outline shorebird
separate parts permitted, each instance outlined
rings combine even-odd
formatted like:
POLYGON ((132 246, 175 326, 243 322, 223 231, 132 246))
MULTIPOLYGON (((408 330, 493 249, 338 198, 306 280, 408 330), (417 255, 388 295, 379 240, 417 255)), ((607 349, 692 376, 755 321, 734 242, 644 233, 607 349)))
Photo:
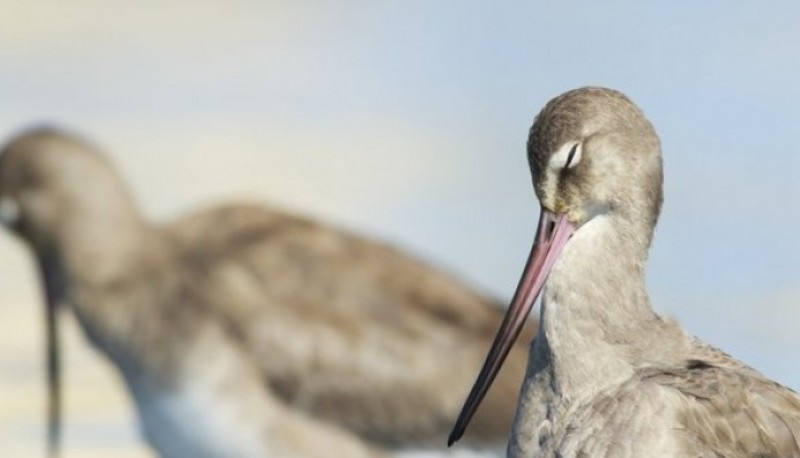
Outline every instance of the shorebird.
MULTIPOLYGON (((380 457, 392 449, 433 447, 439 444, 460 404, 458 391, 480 360, 502 315, 502 307, 450 277, 391 247, 284 212, 254 204, 234 204, 199 212, 162 226, 149 223, 141 215, 124 184, 105 155, 79 138, 53 130, 40 128, 14 137, 0 154, 0 219, 27 243, 35 254, 46 291, 50 390, 50 450, 56 451, 59 432, 59 366, 55 312, 67 306, 76 316, 89 341, 117 366, 135 402, 143 434, 162 457, 380 457)), ((528 350, 520 344, 512 355, 514 368, 490 397, 472 441, 475 446, 499 445, 507 439, 528 350)))
POLYGON ((677 323, 653 313, 645 287, 644 272, 649 247, 662 202, 662 165, 660 141, 645 115, 624 94, 604 88, 583 88, 565 93, 548 102, 533 123, 528 142, 528 156, 535 190, 541 205, 541 215, 534 246, 509 310, 479 376, 450 437, 450 443, 458 439, 495 375, 543 286, 539 331, 532 347, 508 450, 509 457, 800 457, 800 397, 719 350, 685 333, 677 323))

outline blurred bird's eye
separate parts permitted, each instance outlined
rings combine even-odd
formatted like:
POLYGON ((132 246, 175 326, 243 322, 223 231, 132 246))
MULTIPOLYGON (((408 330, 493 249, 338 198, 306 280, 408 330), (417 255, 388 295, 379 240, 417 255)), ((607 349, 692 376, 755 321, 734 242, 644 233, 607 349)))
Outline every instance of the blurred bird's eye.
POLYGON ((5 197, 0 198, 0 223, 8 226, 12 226, 17 220, 19 216, 19 207, 16 201, 10 197, 5 196, 5 197))

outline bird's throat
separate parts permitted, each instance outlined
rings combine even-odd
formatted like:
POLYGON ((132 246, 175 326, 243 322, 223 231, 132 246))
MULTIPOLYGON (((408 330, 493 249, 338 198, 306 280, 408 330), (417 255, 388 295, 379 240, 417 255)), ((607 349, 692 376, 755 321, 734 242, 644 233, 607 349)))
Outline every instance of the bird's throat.
POLYGON ((570 398, 589 395, 608 385, 630 376, 639 356, 633 349, 640 348, 643 339, 649 339, 650 328, 657 327, 657 317, 652 311, 646 291, 644 277, 644 268, 649 242, 644 244, 620 231, 611 218, 602 217, 578 230, 565 248, 550 274, 542 296, 540 332, 531 355, 532 369, 551 371, 552 382, 562 394, 570 398))

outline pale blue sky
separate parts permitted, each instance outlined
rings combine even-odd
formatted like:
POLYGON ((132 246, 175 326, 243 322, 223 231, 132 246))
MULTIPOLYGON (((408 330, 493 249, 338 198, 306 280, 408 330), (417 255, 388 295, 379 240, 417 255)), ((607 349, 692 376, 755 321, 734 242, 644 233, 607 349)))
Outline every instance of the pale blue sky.
POLYGON ((506 298, 512 293, 532 240, 537 212, 524 154, 527 129, 543 102, 565 90, 584 85, 606 85, 626 92, 644 109, 662 138, 666 171, 666 200, 649 271, 653 300, 659 310, 678 317, 689 330, 796 388, 800 388, 800 243, 797 238, 800 155, 797 138, 800 110, 800 4, 793 2, 694 1, 690 8, 679 2, 509 2, 461 1, 343 2, 321 6, 313 2, 131 2, 113 1, 62 2, 56 1, 4 2, 0 26, 0 133, 3 137, 32 122, 51 121, 74 129, 108 148, 149 214, 163 219, 194 206, 235 196, 268 200, 389 240, 453 270, 486 290, 506 298))

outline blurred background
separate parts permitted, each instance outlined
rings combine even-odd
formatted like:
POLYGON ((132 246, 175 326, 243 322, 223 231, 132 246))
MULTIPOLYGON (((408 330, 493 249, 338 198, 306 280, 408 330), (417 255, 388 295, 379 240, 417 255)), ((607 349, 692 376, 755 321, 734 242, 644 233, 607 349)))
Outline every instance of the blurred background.
MULTIPOLYGON (((690 10, 674 3, 600 2, 360 1, 86 1, 2 0, 0 6, 0 137, 5 140, 20 129, 44 122, 66 127, 100 144, 113 158, 147 215, 157 221, 226 199, 261 200, 396 244, 505 300, 511 296, 532 241, 538 212, 525 157, 526 133, 535 114, 548 99, 570 88, 600 84, 624 91, 645 111, 661 136, 665 155, 666 199, 651 258, 648 281, 657 311, 678 318, 688 330, 797 390, 800 386, 800 246, 795 229, 800 222, 798 134, 800 121, 800 5, 789 1, 762 3, 722 0, 693 3, 690 10)), ((43 456, 44 406, 42 305, 30 255, 18 241, 5 232, 0 233, 0 457, 43 456)), ((137 436, 133 414, 115 371, 88 346, 72 322, 66 335, 65 448, 73 457, 149 457, 137 436)))

